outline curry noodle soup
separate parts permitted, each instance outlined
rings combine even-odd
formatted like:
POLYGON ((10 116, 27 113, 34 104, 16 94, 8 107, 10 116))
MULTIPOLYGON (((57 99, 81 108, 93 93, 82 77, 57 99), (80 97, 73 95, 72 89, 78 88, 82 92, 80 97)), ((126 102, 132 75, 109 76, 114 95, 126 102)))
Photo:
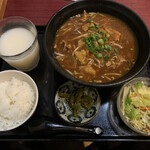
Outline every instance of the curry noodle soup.
POLYGON ((72 17, 62 25, 60 29, 58 30, 55 38, 54 49, 54 53, 57 60, 64 69, 76 78, 78 78, 84 81, 91 82, 102 83, 109 82, 121 77, 125 74, 132 68, 135 63, 137 57, 138 51, 137 40, 130 28, 126 24, 120 20, 114 17, 107 14, 99 13, 88 13, 87 14, 85 10, 84 13, 80 15, 80 14, 72 17))

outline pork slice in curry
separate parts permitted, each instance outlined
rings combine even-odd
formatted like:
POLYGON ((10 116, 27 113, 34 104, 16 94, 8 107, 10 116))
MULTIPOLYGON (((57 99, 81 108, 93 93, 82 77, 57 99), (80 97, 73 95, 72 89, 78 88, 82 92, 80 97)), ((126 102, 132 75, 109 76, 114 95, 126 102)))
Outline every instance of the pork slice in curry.
POLYGON ((57 60, 63 68, 76 78, 78 78, 87 82, 93 82, 102 83, 109 82, 121 77, 129 71, 133 66, 136 60, 138 52, 138 48, 136 39, 133 33, 129 27, 123 22, 117 18, 114 17, 107 14, 99 13, 88 13, 87 14, 85 10, 84 13, 72 17, 62 25, 60 29, 58 30, 55 38, 54 49, 55 56, 57 60))

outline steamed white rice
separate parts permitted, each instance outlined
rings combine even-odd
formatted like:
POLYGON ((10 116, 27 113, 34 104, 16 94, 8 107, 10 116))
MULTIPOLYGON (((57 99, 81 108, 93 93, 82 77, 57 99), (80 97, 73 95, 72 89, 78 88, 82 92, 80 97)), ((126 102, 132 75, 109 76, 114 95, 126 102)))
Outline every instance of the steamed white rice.
POLYGON ((34 105, 35 101, 35 97, 34 92, 32 88, 27 82, 23 81, 20 80, 14 77, 11 77, 13 78, 9 81, 1 82, 0 85, 0 131, 7 130, 14 127, 23 122, 26 117, 28 116, 34 105))

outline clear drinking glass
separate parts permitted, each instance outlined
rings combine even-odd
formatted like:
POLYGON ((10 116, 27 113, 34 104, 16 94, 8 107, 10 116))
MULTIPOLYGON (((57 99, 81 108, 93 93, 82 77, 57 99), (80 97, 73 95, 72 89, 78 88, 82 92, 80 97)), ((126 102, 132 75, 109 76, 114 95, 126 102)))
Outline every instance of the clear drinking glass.
POLYGON ((40 58, 39 53, 39 44, 37 38, 37 30, 35 26, 31 21, 26 18, 18 16, 12 16, 14 17, 9 17, 4 19, 0 21, 0 57, 10 65, 15 68, 19 70, 27 72, 28 71, 30 71, 35 68, 38 64, 40 58), (32 38, 27 36, 29 35, 32 36, 32 38), (31 33, 29 34, 28 32, 29 32, 31 33), (20 36, 20 38, 17 37, 20 36), (9 36, 8 34, 9 31, 9 36), (26 32, 28 33, 27 35, 26 32), (29 39, 31 38, 32 40, 29 39), (4 44, 5 46, 2 45, 4 44), (11 34, 10 32, 11 30, 11 34), (15 54, 14 52, 15 50, 15 54))

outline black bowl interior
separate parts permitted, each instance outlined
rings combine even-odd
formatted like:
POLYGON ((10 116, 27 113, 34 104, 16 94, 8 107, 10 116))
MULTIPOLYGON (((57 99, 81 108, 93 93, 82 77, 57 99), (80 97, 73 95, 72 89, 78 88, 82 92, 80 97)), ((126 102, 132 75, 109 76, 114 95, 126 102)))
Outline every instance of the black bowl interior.
POLYGON ((45 48, 48 58, 58 72, 70 80, 83 84, 91 86, 100 87, 107 87, 119 85, 131 79, 140 73, 148 62, 150 54, 150 37, 149 32, 146 26, 143 21, 142 21, 138 15, 128 8, 118 3, 111 1, 90 1, 86 0, 88 1, 83 1, 72 3, 64 7, 54 14, 54 15, 49 21, 46 27, 44 39, 44 44, 45 48), (125 75, 118 79, 113 81, 114 82, 100 83, 89 83, 75 78, 69 74, 61 67, 57 61, 54 56, 54 48, 53 48, 55 36, 57 31, 63 23, 69 19, 72 16, 83 13, 84 9, 88 12, 95 12, 106 13, 116 17, 123 21, 131 28, 135 35, 136 36, 139 48, 139 52, 137 60, 133 68, 125 75))

